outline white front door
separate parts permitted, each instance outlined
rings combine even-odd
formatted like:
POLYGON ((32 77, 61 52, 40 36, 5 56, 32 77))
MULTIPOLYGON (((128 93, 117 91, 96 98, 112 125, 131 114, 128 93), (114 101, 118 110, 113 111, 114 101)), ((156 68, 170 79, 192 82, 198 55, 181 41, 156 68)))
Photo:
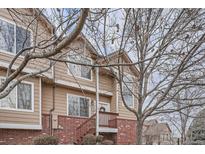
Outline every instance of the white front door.
POLYGON ((108 103, 103 102, 99 102, 99 111, 108 112, 110 112, 110 104, 108 103))

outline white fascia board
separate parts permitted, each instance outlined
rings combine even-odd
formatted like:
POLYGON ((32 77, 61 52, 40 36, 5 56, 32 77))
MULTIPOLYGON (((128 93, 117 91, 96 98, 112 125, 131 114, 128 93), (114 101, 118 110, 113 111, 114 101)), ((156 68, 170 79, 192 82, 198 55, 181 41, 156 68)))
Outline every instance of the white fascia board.
MULTIPOLYGON (((27 73, 29 73, 38 71, 40 70, 28 68, 24 68, 22 72, 27 73)), ((0 67, 7 68, 9 67, 9 63, 0 61, 0 67)), ((48 78, 52 78, 52 74, 45 72, 41 74, 43 74, 44 75, 48 77, 48 78)), ((17 65, 13 65, 12 68, 12 69, 16 69, 19 67, 17 65)))
MULTIPOLYGON (((78 88, 79 89, 80 88, 78 84, 73 82, 70 82, 62 80, 56 80, 56 82, 55 80, 56 84, 64 85, 69 87, 78 88)), ((95 94, 96 90, 95 88, 81 85, 81 87, 82 89, 87 91, 94 92, 95 94)), ((113 93, 108 91, 103 90, 99 90, 99 92, 101 95, 112 96, 113 96, 113 93)))
MULTIPOLYGON (((76 88, 78 89, 80 88, 78 84, 73 82, 70 82, 62 80, 56 80, 55 84, 56 83, 57 84, 64 85, 70 87, 76 88)), ((92 92, 94 92, 95 94, 96 90, 96 89, 92 87, 87 86, 83 86, 82 84, 81 88, 84 90, 92 92)), ((101 95, 112 96, 113 96, 113 93, 108 91, 103 90, 99 90, 99 92, 101 95)), ((24 67, 23 72, 28 73, 34 72, 39 70, 34 69, 26 68, 25 68, 24 67)), ((8 68, 9 67, 9 63, 4 62, 0 61, 0 67, 8 68)), ((42 74, 44 75, 50 79, 52 79, 52 74, 50 74, 46 72, 42 74)), ((19 68, 15 65, 13 65, 13 69, 19 68)), ((39 75, 40 77, 40 74, 39 75)))
POLYGON ((42 128, 42 126, 40 125, 24 124, 15 124, 11 123, 13 124, 9 123, 0 123, 0 128, 13 129, 24 129, 37 130, 41 130, 42 128))

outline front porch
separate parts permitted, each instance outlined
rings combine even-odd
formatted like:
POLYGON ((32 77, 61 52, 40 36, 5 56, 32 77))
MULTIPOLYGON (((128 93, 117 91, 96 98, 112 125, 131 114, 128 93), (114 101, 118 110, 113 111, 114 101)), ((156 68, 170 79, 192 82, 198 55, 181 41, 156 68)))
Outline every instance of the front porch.
POLYGON ((77 139, 77 143, 81 143, 83 137, 87 134, 98 134, 115 133, 115 135, 118 131, 117 124, 117 116, 119 115, 118 113, 106 112, 99 111, 99 119, 97 123, 96 117, 96 113, 94 114, 88 119, 84 122, 78 127, 77 127, 76 131, 77 139), (98 127, 96 127, 97 125, 98 123, 98 127))

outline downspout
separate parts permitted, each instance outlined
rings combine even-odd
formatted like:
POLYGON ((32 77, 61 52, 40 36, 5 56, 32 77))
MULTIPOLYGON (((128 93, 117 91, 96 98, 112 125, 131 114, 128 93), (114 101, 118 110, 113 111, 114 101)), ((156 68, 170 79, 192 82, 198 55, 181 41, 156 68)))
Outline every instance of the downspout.
POLYGON ((99 67, 96 67, 96 136, 100 135, 99 134, 99 67))
POLYGON ((53 136, 53 121, 52 123, 53 115, 52 117, 53 112, 55 109, 55 90, 56 86, 55 81, 55 64, 52 68, 53 75, 53 79, 52 94, 52 110, 51 108, 49 112, 50 120, 50 135, 53 136))
MULTIPOLYGON (((49 118, 50 116, 49 120, 50 130, 49 132, 52 137, 53 135, 53 120, 52 122, 53 117, 52 114, 55 109, 55 86, 56 88, 55 79, 55 65, 52 66, 52 73, 53 81, 52 85, 53 83, 52 88, 52 107, 49 111, 49 118)), ((57 38, 56 31, 56 30, 54 27, 52 33, 53 34, 55 39, 57 38)))

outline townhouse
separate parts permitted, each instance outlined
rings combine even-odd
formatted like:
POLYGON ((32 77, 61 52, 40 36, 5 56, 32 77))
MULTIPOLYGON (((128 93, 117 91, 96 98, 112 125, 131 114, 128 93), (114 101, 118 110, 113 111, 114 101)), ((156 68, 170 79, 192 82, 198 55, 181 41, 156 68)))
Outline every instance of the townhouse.
POLYGON ((143 144, 158 145, 168 145, 173 144, 172 136, 172 132, 168 124, 166 123, 161 123, 154 119, 152 120, 145 121, 143 131, 143 144))
MULTIPOLYGON (((113 76, 112 72, 106 67, 95 68, 69 63, 57 62, 54 66, 45 73, 27 79, 15 87, 8 96, 0 100, 0 144, 32 144, 32 139, 37 136, 47 134, 57 136, 60 140, 60 144, 80 144, 82 138, 86 133, 101 134, 106 138, 112 140, 117 144, 136 144, 136 122, 135 115, 127 110, 123 104, 121 94, 117 80, 113 76), (98 108, 96 111, 96 105, 98 108)), ((39 42, 49 38, 52 34, 54 28, 43 14, 35 20, 29 28, 26 28, 28 23, 34 18, 31 16, 39 11, 36 9, 18 9, 18 12, 28 14, 20 19, 11 16, 7 9, 0 9, 0 77, 2 82, 6 74, 6 71, 15 54, 21 49, 23 42, 25 42, 26 48, 30 46, 34 38, 39 42), (36 25, 39 26, 36 32, 36 25)), ((102 56, 101 57, 82 33, 71 45, 63 50, 62 53, 68 53, 65 58, 71 61, 82 62, 89 64, 93 64, 97 59, 101 58, 101 63, 107 63, 102 56)), ((46 59, 34 59, 28 63, 22 74, 38 71, 49 66, 49 61, 46 59)), ((127 66, 124 70, 128 77, 129 88, 135 91, 137 84, 137 69, 133 66, 127 66)), ((126 91, 125 99, 128 106, 132 107, 136 107, 137 103, 131 92, 124 85, 123 90, 126 91)), ((121 62, 131 63, 131 59, 124 51, 120 56, 121 62)), ((109 55, 110 63, 115 63, 119 55, 115 52, 109 55)), ((17 68, 24 57, 22 55, 15 62, 13 69, 17 68)))

